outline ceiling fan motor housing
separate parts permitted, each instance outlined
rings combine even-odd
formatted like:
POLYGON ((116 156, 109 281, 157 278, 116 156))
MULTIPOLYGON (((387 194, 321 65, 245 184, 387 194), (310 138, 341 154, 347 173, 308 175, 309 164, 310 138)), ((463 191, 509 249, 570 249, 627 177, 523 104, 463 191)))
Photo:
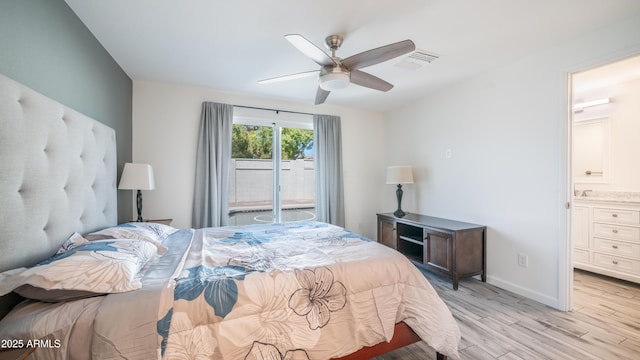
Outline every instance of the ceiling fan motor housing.
POLYGON ((325 38, 325 43, 328 48, 334 52, 333 56, 335 56, 335 51, 342 45, 343 41, 343 37, 340 35, 330 35, 325 38))

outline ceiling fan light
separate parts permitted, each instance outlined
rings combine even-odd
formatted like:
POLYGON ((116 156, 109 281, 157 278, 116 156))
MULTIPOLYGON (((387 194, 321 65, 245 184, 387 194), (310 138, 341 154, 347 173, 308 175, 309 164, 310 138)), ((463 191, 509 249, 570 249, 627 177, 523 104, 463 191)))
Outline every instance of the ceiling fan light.
POLYGON ((350 82, 350 78, 348 73, 340 72, 329 73, 325 74, 320 77, 320 82, 319 86, 324 90, 329 91, 339 90, 344 88, 348 86, 350 82))

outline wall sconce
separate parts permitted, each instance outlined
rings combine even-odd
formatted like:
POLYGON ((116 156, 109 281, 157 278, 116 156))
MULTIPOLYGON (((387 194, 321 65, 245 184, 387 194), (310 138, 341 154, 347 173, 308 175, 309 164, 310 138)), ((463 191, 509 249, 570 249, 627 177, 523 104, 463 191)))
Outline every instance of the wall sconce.
POLYGON ((396 194, 398 205, 397 209, 394 213, 394 216, 401 218, 407 214, 401 209, 401 204, 403 193, 402 184, 413 184, 412 167, 410 166, 391 166, 387 167, 387 171, 386 184, 397 184, 396 194))

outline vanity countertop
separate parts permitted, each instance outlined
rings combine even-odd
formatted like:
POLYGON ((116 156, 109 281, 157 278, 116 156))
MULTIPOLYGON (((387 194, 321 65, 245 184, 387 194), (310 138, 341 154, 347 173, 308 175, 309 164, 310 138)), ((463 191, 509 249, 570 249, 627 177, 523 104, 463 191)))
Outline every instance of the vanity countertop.
POLYGON ((587 201, 617 202, 635 204, 635 203, 640 204, 640 192, 626 192, 604 191, 593 191, 587 190, 586 192, 578 191, 578 195, 574 196, 574 200, 587 201))

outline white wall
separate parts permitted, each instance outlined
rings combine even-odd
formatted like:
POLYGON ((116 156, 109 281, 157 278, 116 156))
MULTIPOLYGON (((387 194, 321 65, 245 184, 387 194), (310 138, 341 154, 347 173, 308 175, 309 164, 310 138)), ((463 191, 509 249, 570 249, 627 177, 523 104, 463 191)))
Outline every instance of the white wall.
POLYGON ((381 207, 384 198, 378 196, 379 184, 384 182, 384 118, 382 114, 342 108, 291 103, 220 92, 204 88, 140 81, 133 81, 133 162, 150 163, 155 171, 156 190, 143 192, 144 203, 143 216, 150 219, 174 218, 173 226, 184 228, 191 227, 191 220, 197 139, 202 101, 209 101, 293 111, 337 115, 341 117, 342 123, 346 225, 348 229, 373 239, 376 237, 376 213, 381 207))
MULTIPOLYGON (((564 203, 568 200, 567 155, 568 73, 596 65, 640 51, 640 15, 551 48, 425 97, 407 106, 389 113, 386 120, 386 165, 407 164, 415 166, 416 183, 406 187, 403 209, 410 211, 488 225, 488 245, 487 254, 489 282, 558 308, 564 308, 566 272, 567 214, 564 203), (528 254, 529 268, 517 266, 517 253, 528 254), (450 148, 453 154, 450 159, 445 158, 445 151, 450 148)), ((390 195, 385 197, 385 208, 393 208, 396 200, 390 195)))

